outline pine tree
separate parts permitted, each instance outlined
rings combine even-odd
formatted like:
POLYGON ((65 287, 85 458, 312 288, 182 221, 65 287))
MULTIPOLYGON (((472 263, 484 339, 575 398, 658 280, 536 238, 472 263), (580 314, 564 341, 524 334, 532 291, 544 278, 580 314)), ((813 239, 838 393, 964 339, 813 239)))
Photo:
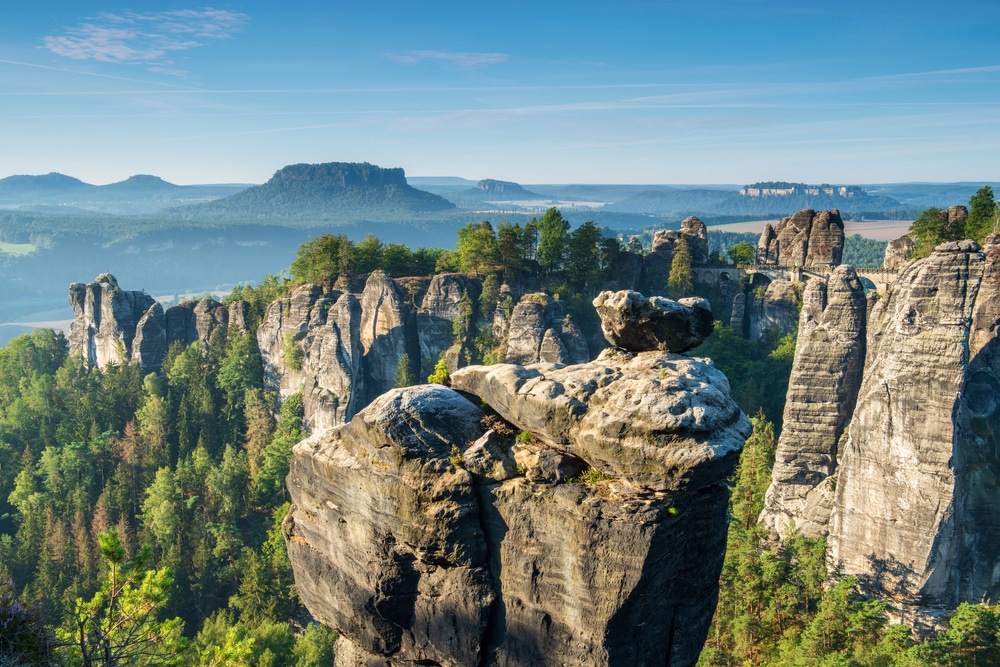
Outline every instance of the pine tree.
POLYGON ((693 286, 691 263, 691 256, 685 239, 682 235, 674 247, 671 269, 668 278, 668 291, 671 297, 675 299, 681 298, 691 293, 693 286))

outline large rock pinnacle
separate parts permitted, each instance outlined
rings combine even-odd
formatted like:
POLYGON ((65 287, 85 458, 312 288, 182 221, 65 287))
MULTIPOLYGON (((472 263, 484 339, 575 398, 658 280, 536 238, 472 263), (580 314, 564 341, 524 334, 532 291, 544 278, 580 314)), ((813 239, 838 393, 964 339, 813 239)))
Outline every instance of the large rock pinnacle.
POLYGON ((726 540, 728 491, 726 485, 751 425, 732 400, 727 379, 707 361, 658 350, 637 352, 609 348, 593 362, 571 366, 556 364, 473 366, 452 373, 453 388, 429 385, 393 390, 381 396, 345 425, 318 432, 295 447, 288 483, 294 504, 283 525, 299 592, 312 614, 340 632, 336 665, 392 667, 417 664, 504 666, 692 665, 697 659, 713 613, 726 540), (482 413, 481 402, 503 418, 482 413))

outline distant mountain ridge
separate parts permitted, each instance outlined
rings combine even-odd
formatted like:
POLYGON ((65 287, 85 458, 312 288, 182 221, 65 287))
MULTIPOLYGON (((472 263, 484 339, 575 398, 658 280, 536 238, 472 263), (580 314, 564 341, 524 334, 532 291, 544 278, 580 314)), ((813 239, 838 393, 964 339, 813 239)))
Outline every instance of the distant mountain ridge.
POLYGON ((394 219, 407 215, 445 211, 456 208, 454 203, 440 196, 408 186, 403 168, 383 168, 367 163, 332 162, 319 164, 297 164, 284 167, 263 185, 254 186, 225 198, 203 204, 175 209, 168 214, 186 219, 229 220, 309 220, 315 222, 341 220, 345 218, 376 219, 394 219))
POLYGON ((134 175, 125 180, 105 185, 93 185, 76 178, 55 172, 43 175, 16 175, 0 179, 0 208, 7 208, 68 214, 88 213, 122 215, 143 215, 156 212, 166 208, 224 197, 247 187, 237 184, 179 186, 152 175, 134 175))

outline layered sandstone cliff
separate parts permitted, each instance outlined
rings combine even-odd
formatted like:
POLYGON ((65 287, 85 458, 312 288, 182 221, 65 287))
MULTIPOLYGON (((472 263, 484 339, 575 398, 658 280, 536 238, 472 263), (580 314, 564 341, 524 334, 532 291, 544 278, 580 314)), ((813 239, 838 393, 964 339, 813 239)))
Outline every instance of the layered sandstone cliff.
POLYGON ((168 348, 175 341, 186 345, 196 342, 208 345, 217 329, 225 337, 231 318, 239 330, 246 331, 246 304, 239 302, 227 307, 210 298, 182 303, 164 310, 162 306, 143 291, 122 290, 112 274, 102 274, 89 284, 74 283, 69 286, 69 301, 74 313, 68 338, 70 353, 80 355, 88 366, 101 368, 130 361, 137 364, 147 373, 159 370, 168 348))
POLYGON ((792 525, 809 535, 828 534, 830 566, 840 574, 857 576, 865 593, 887 600, 902 619, 918 624, 965 601, 994 603, 1000 600, 1000 404, 1000 355, 997 334, 1000 309, 1000 247, 965 241, 942 244, 928 257, 905 264, 888 294, 871 301, 866 322, 858 288, 845 268, 833 274, 821 316, 817 308, 820 285, 808 288, 773 481, 762 520, 780 536, 792 525), (854 390, 861 356, 865 359, 860 387, 854 390))
MULTIPOLYGON (((726 537, 727 479, 750 426, 731 398, 727 379, 707 361, 660 350, 609 348, 591 363, 473 366, 453 373, 452 388, 430 385, 393 390, 379 397, 346 425, 316 433, 295 447, 288 484, 294 504, 283 525, 299 593, 315 617, 340 631, 336 665, 672 665, 692 665, 698 657, 713 611, 726 537), (503 418, 484 415, 481 402, 503 418)), ((678 330, 691 331, 691 319, 676 322, 678 330)), ((639 295, 618 300, 640 305, 639 295)))
POLYGON ((925 259, 911 262, 901 271, 892 293, 877 302, 869 318, 868 357, 846 447, 841 456, 829 537, 831 562, 842 572, 861 574, 864 591, 894 602, 900 609, 914 608, 927 612, 954 608, 961 601, 996 603, 1000 597, 1000 382, 1000 355, 996 328, 1000 318, 1000 247, 988 246, 984 251, 972 241, 944 243, 925 259))
POLYGON ((758 262, 788 266, 811 267, 829 267, 839 265, 841 261, 844 239, 844 224, 837 209, 817 212, 807 208, 781 220, 773 227, 767 223, 758 243, 758 262))
POLYGON ((832 485, 825 482, 836 470, 839 444, 852 414, 861 382, 865 356, 866 318, 866 302, 864 290, 852 266, 842 266, 835 269, 828 282, 813 280, 806 283, 795 352, 783 418, 783 427, 776 450, 771 486, 768 490, 761 521, 776 536, 784 539, 792 528, 809 537, 825 535, 833 502, 832 485))

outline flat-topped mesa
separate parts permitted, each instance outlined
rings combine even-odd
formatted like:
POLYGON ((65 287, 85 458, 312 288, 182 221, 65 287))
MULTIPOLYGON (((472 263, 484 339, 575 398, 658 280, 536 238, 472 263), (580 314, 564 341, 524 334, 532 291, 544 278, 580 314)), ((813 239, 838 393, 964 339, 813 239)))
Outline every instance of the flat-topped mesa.
POLYGON ((610 344, 623 349, 637 352, 663 349, 671 352, 682 353, 700 345, 713 332, 714 324, 711 307, 708 301, 699 297, 686 298, 677 301, 655 296, 648 298, 638 292, 630 291, 606 292, 600 293, 593 302, 601 319, 602 331, 610 344))
POLYGON ((335 665, 400 667, 418 664, 563 667, 624 665, 684 667, 695 664, 712 620, 726 540, 728 492, 727 484, 751 425, 731 397, 728 381, 710 362, 659 350, 635 352, 610 347, 592 362, 571 366, 555 364, 472 366, 451 373, 452 388, 426 385, 388 391, 344 425, 317 433, 295 446, 287 484, 294 503, 283 525, 298 592, 315 618, 339 630, 335 665), (480 411, 483 403, 499 413, 507 423, 480 411))

